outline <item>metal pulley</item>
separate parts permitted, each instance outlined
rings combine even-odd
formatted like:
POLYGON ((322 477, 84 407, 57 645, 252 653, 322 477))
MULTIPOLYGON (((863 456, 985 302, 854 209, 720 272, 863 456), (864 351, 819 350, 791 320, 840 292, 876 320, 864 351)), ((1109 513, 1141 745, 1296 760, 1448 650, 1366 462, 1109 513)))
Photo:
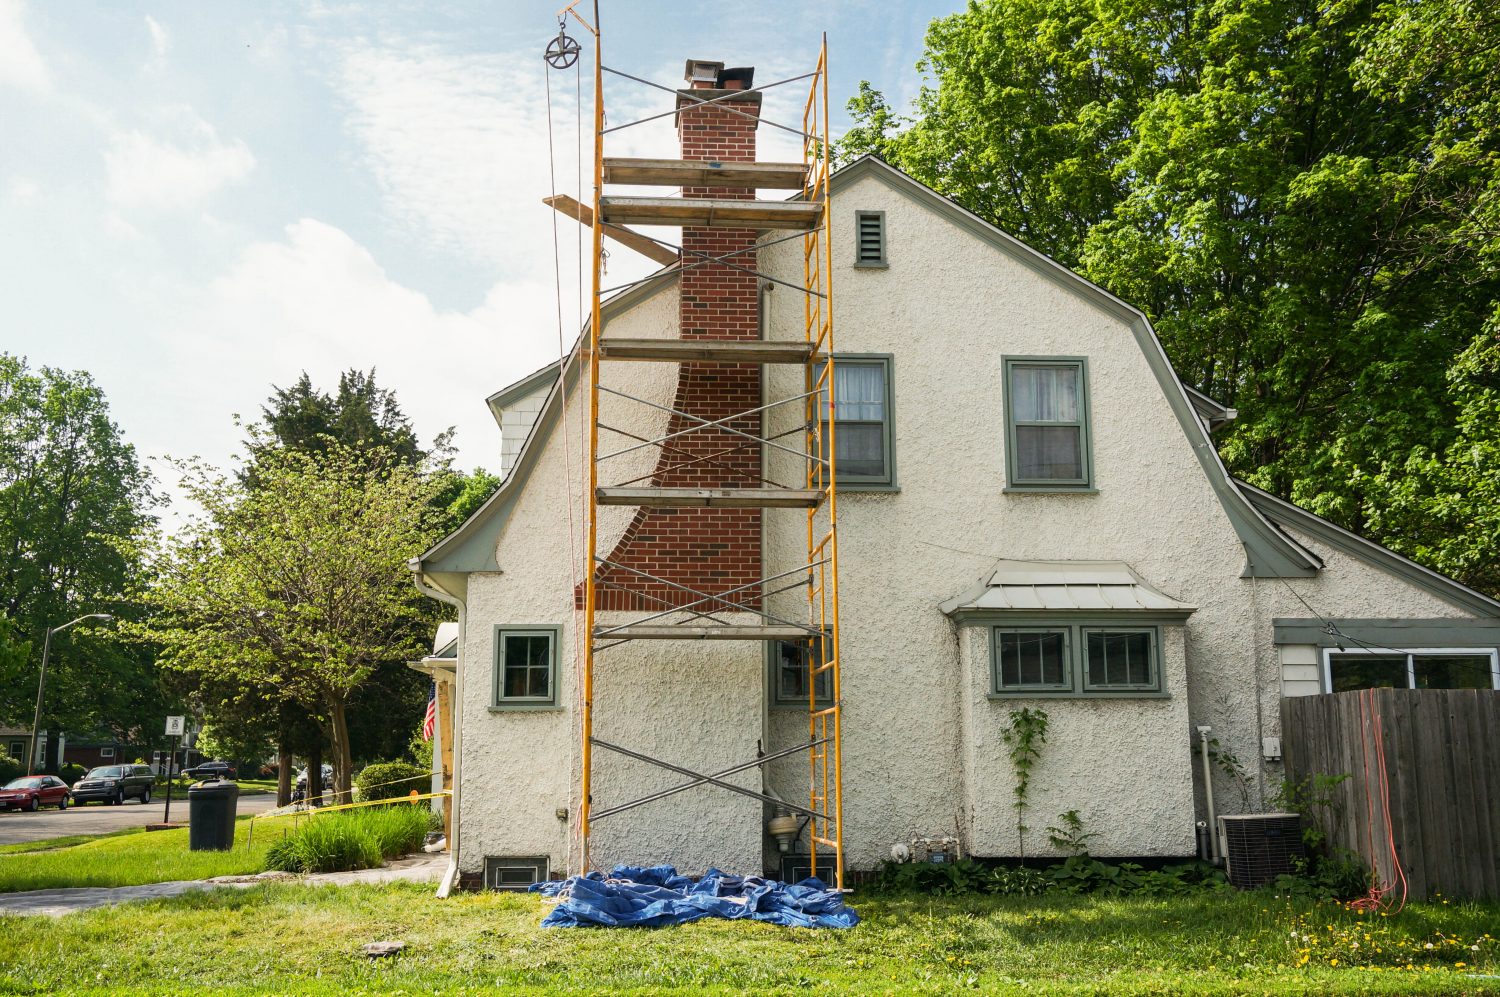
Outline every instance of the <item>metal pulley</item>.
POLYGON ((581 50, 580 44, 566 33, 566 23, 560 20, 558 36, 549 43, 544 53, 544 58, 548 65, 555 69, 564 69, 572 67, 578 60, 581 50))

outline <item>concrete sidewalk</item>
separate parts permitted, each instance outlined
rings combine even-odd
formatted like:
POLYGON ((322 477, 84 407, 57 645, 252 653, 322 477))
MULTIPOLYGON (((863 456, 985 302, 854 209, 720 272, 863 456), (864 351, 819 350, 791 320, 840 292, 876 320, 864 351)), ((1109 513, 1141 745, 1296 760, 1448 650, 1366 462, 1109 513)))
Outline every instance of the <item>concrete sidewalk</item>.
POLYGON ((61 916, 98 907, 129 902, 173 897, 195 890, 222 888, 244 888, 272 882, 292 882, 311 886, 398 882, 438 882, 447 866, 449 857, 446 853, 405 856, 377 869, 298 876, 289 873, 271 872, 250 876, 223 877, 199 881, 177 881, 112 888, 71 888, 0 894, 0 916, 13 915, 61 916))

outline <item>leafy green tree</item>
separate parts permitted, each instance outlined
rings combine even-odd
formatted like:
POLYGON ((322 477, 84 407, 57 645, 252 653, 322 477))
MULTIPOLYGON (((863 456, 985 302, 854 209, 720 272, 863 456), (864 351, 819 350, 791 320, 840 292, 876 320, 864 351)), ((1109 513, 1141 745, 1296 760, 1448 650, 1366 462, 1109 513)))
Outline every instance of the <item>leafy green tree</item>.
MULTIPOLYGON (((23 358, 0 353, 0 616, 11 623, 11 647, 27 646, 23 664, 0 665, 0 723, 29 725, 46 629, 93 611, 128 617, 140 611, 126 597, 142 570, 132 543, 153 523, 151 478, 111 417, 104 394, 86 373, 29 367, 23 358)), ((42 729, 90 731, 109 729, 129 744, 147 742, 161 698, 151 652, 120 640, 110 628, 82 627, 62 633, 52 643, 42 729)), ((51 737, 45 767, 55 771, 57 738, 51 737)))
MULTIPOLYGON (((253 480, 255 463, 267 449, 289 448, 320 456, 334 442, 358 452, 378 452, 414 467, 425 467, 433 477, 434 491, 431 502, 442 532, 451 531, 484 502, 500 482, 481 469, 469 475, 453 468, 452 428, 442 432, 424 449, 393 391, 378 385, 375 371, 350 370, 341 374, 337 392, 331 394, 315 388, 306 372, 290 388, 276 388, 262 409, 264 431, 251 446, 252 462, 245 473, 253 480)), ((352 698, 348 709, 351 749, 356 760, 371 761, 394 758, 405 748, 404 738, 391 722, 394 717, 419 715, 425 705, 427 681, 406 666, 404 657, 380 662, 369 679, 352 698)), ((413 642, 427 641, 443 613, 443 607, 430 601, 423 606, 426 612, 410 621, 413 642)))
POLYGON ((262 412, 266 434, 251 440, 252 455, 257 455, 263 447, 292 448, 320 454, 334 442, 359 451, 381 451, 414 466, 433 456, 443 456, 451 450, 451 428, 435 439, 432 451, 422 449, 410 421, 400 407, 393 391, 379 386, 373 369, 366 373, 353 368, 341 374, 338 391, 331 395, 315 388, 305 371, 290 388, 275 387, 262 412))
POLYGON ((1394 473, 1418 447, 1442 453, 1461 432, 1447 371, 1485 326, 1500 292, 1497 268, 1496 70, 1500 23, 1491 8, 1459 0, 1313 3, 1308 0, 1269 0, 1251 5, 1087 0, 985 0, 930 25, 922 65, 933 81, 918 96, 910 125, 890 135, 890 112, 866 87, 850 106, 856 120, 841 155, 874 152, 1147 311, 1186 381, 1238 408, 1241 418, 1219 439, 1226 461, 1236 473, 1334 520, 1400 545, 1368 489, 1372 474, 1394 473))
POLYGON ((429 611, 411 583, 406 564, 438 535, 432 503, 434 480, 387 451, 356 449, 331 441, 318 453, 266 447, 258 453, 254 485, 200 465, 186 464, 185 492, 204 511, 167 544, 152 597, 157 613, 141 631, 164 647, 163 662, 174 670, 231 689, 276 689, 283 701, 297 704, 319 720, 328 741, 337 790, 349 792, 353 761, 348 706, 382 662, 407 659, 423 650, 412 623, 429 611))

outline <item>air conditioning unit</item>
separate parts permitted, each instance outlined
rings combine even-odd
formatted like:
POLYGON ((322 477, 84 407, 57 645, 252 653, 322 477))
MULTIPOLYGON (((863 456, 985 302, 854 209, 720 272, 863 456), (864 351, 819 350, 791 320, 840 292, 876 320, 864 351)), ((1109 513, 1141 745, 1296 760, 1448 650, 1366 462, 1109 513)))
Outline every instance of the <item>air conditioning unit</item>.
POLYGON ((1279 875, 1294 873, 1297 862, 1306 857, 1301 831, 1301 815, 1293 813, 1270 813, 1226 816, 1219 817, 1219 832, 1226 863, 1226 875, 1233 886, 1243 889, 1257 888, 1271 882, 1279 875))

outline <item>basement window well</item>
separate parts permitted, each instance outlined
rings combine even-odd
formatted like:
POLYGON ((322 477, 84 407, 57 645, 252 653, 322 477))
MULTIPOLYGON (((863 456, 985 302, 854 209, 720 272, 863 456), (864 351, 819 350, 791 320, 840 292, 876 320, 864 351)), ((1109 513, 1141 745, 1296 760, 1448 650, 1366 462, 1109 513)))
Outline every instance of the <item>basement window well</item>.
POLYGON ((534 884, 548 880, 550 863, 548 858, 539 856, 522 857, 504 856, 484 856, 484 884, 486 889, 524 891, 534 884))

